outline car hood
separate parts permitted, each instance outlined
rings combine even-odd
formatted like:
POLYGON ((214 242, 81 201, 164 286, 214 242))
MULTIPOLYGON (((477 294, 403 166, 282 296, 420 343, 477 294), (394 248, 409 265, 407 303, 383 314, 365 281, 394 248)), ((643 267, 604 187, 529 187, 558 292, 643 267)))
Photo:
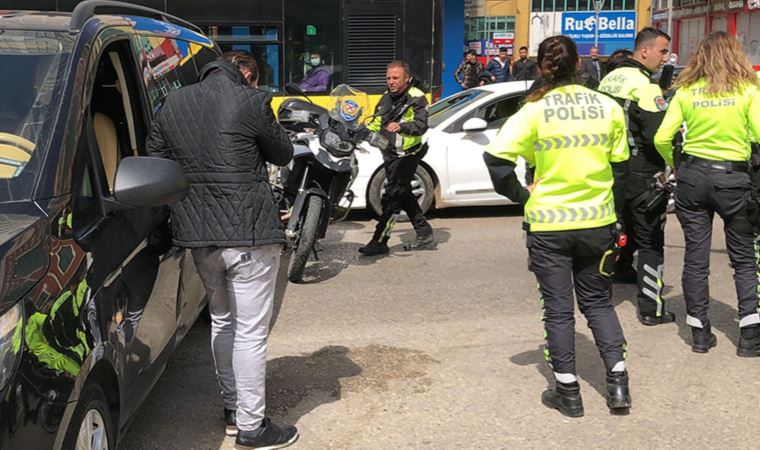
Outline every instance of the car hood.
POLYGON ((49 253, 47 249, 47 240, 44 233, 46 226, 45 216, 32 202, 27 203, 0 203, 0 312, 5 311, 10 305, 14 304, 38 282, 45 275, 49 262, 49 253))

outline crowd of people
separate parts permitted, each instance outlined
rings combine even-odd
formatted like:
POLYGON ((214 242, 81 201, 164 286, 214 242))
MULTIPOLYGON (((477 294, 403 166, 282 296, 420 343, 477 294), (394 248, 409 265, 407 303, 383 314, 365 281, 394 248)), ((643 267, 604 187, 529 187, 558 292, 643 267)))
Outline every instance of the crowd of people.
MULTIPOLYGON (((529 59, 525 46, 511 65, 505 50, 484 69, 472 51, 454 74, 464 89, 486 82, 536 79, 523 107, 507 121, 483 155, 496 191, 523 205, 529 268, 537 278, 544 311, 546 357, 557 383, 542 395, 543 403, 569 417, 583 416, 584 408, 577 379, 574 342, 574 299, 590 325, 606 369, 607 404, 614 413, 627 413, 632 405, 627 364, 627 341, 611 300, 613 279, 638 283, 637 318, 648 327, 675 321, 663 299, 665 219, 668 194, 664 175, 670 166, 678 174, 674 205, 686 239, 683 286, 694 352, 705 353, 717 343, 710 329, 708 275, 713 215, 717 213, 724 219, 727 247, 735 274, 740 333, 738 356, 760 357, 760 311, 758 277, 760 210, 752 184, 751 142, 760 135, 760 82, 736 39, 723 31, 709 34, 671 89, 664 90, 651 76, 668 60, 670 36, 650 27, 637 34, 634 51, 615 52, 604 65, 595 49, 583 63, 573 40, 563 36, 550 37, 540 44, 537 63, 529 59), (532 181, 525 187, 514 173, 519 157, 535 172, 532 181)), ((258 89, 259 71, 254 56, 239 50, 226 53, 202 69, 199 82, 174 92, 156 117, 148 142, 150 153, 179 161, 190 178, 190 195, 171 207, 175 244, 190 249, 208 295, 212 324, 212 349, 223 400, 227 434, 236 436, 236 449, 279 448, 292 444, 299 436, 295 427, 278 427, 266 417, 265 394, 266 350, 280 250, 285 238, 267 181, 266 162, 283 166, 291 160, 294 148, 272 113, 270 95, 258 89), (208 127, 189 137, 174 119, 189 114, 187 105, 203 105, 208 127), (213 227, 193 220, 198 210, 211 210, 218 221, 213 227)), ((425 151, 422 136, 427 128, 427 99, 410 81, 409 65, 395 60, 386 66, 387 91, 379 101, 369 129, 384 136, 389 144, 383 151, 388 182, 383 198, 383 212, 371 241, 359 251, 368 257, 388 253, 387 243, 398 212, 407 211, 418 237, 411 248, 435 249, 434 232, 411 193, 411 178, 425 151)), ((321 83, 319 54, 311 54, 315 86, 321 83)))

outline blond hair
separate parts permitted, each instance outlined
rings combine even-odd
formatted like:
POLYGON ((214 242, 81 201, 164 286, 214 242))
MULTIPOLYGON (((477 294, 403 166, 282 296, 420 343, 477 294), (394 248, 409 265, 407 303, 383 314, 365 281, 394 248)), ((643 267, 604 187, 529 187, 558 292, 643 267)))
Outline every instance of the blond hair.
POLYGON ((718 31, 709 34, 701 41, 695 54, 676 80, 675 87, 680 87, 690 85, 702 79, 706 81, 706 92, 713 95, 736 92, 743 84, 752 84, 760 86, 757 76, 747 56, 742 50, 738 41, 734 36, 722 31, 718 31))

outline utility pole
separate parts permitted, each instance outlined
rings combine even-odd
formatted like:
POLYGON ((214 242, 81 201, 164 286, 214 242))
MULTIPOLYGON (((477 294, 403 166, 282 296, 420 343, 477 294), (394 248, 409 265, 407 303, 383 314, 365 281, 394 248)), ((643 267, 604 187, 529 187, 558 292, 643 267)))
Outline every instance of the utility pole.
MULTIPOLYGON (((600 11, 604 4, 605 0, 594 0, 595 19, 594 26, 594 47, 598 48, 599 30, 599 21, 600 11)), ((668 0, 671 1, 673 0, 668 0)))

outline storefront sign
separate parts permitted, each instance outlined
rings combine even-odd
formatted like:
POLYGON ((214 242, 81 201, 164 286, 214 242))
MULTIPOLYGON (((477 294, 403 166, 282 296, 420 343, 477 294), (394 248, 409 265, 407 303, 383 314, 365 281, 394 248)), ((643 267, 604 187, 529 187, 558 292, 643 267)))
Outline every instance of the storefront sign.
POLYGON ((510 45, 514 44, 515 34, 511 32, 498 32, 493 34, 492 40, 493 44, 497 46, 504 45, 510 45))
POLYGON ((742 9, 744 6, 744 0, 733 0, 731 1, 718 2, 712 4, 712 12, 718 12, 731 10, 738 9, 742 9))
POLYGON ((760 0, 748 0, 747 4, 749 9, 760 9, 760 0))
POLYGON ((688 8, 674 9, 673 12, 673 19, 694 16, 702 16, 707 15, 709 9, 707 5, 702 5, 700 6, 692 7, 688 8))
POLYGON ((663 21, 667 20, 668 16, 667 10, 662 12, 658 12, 653 14, 652 16, 652 20, 655 21, 663 21))
POLYGON ((606 55, 619 48, 632 48, 636 33, 636 11, 605 11, 598 14, 598 24, 596 14, 592 12, 563 12, 561 20, 561 34, 574 39, 579 46, 579 50, 583 53, 597 42, 600 48, 600 54, 606 55))

